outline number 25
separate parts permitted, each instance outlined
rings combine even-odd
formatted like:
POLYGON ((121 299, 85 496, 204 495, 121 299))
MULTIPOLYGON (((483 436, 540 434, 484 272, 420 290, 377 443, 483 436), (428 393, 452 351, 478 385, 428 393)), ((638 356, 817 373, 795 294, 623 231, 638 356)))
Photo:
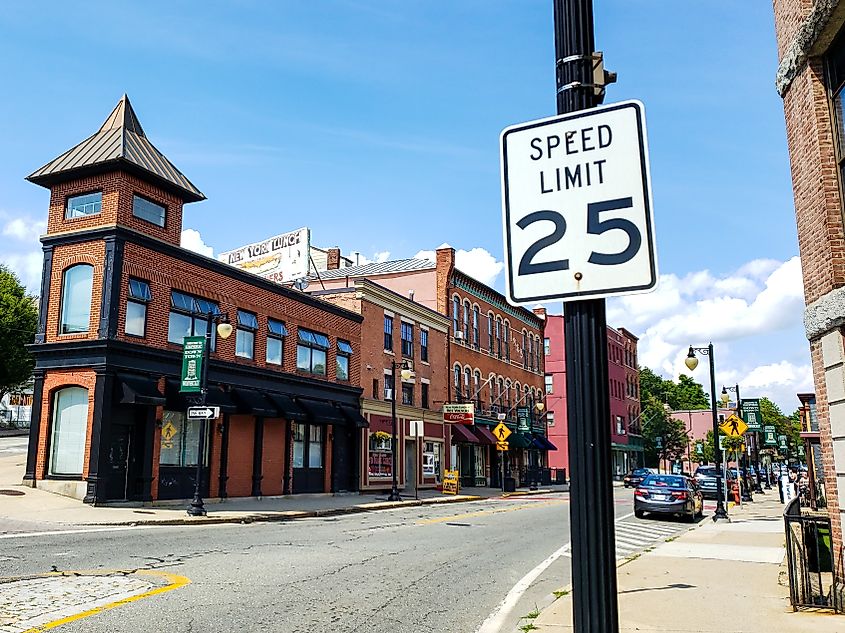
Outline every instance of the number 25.
MULTIPOLYGON (((628 246, 619 253, 602 253, 593 251, 588 258, 588 263, 600 265, 618 265, 631 260, 639 251, 642 241, 641 233, 634 223, 624 218, 600 219, 600 213, 608 211, 633 207, 632 198, 628 197, 587 204, 587 234, 599 235, 615 229, 624 231, 628 236, 628 246)), ((534 263, 534 259, 539 252, 556 243, 565 235, 567 224, 562 214, 549 210, 541 210, 530 214, 522 218, 516 223, 519 228, 524 229, 538 221, 552 221, 556 227, 552 233, 536 241, 526 250, 519 263, 518 274, 523 275, 569 269, 569 260, 565 259, 534 263)))

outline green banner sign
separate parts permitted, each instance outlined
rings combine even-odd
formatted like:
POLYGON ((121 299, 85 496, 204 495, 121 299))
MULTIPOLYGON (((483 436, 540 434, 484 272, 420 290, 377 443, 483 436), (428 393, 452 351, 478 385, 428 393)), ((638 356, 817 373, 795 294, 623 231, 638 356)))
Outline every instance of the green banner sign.
POLYGON ((530 432, 530 407, 517 407, 517 430, 520 432, 530 432))
POLYGON ((776 431, 774 426, 767 425, 763 428, 764 436, 764 445, 773 446, 777 444, 776 431))
POLYGON ((778 441, 779 449, 785 451, 787 450, 787 436, 785 435, 779 435, 778 437, 778 441))
POLYGON ((760 403, 759 399, 741 399, 741 416, 748 426, 748 431, 755 432, 760 432, 762 429, 762 416, 760 410, 760 403))
POLYGON ((184 337, 182 367, 180 392, 187 393, 199 393, 201 390, 202 374, 202 365, 204 356, 205 340, 204 336, 184 337))

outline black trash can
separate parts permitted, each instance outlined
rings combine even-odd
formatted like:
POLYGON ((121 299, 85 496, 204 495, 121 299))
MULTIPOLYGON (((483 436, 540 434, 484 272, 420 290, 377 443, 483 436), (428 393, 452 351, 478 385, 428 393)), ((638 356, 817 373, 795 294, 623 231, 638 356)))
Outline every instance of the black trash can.
POLYGON ((516 481, 514 477, 506 477, 504 481, 504 492, 515 492, 516 488, 516 481))

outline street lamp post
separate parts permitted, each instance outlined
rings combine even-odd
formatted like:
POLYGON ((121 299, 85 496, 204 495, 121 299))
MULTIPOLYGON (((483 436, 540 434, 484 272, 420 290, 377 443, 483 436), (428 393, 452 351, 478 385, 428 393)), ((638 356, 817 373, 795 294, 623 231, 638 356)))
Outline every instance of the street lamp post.
POLYGON ((698 365, 698 359, 695 353, 699 352, 708 356, 710 373, 710 390, 714 448, 714 455, 715 473, 717 488, 717 506, 713 517, 714 521, 723 520, 730 521, 725 509, 721 477, 721 459, 718 447, 719 433, 715 391, 715 374, 713 352, 713 344, 709 343, 708 347, 700 348, 689 347, 689 351, 685 363, 690 370, 694 370, 698 365))
MULTIPOLYGON (((397 363, 394 359, 391 364, 392 370, 391 376, 392 380, 391 408, 392 420, 392 437, 391 444, 392 464, 391 468, 392 474, 392 486, 388 501, 401 501, 401 497, 399 493, 397 479, 397 442, 398 436, 396 406, 396 375, 397 363)), ((403 360, 399 365, 401 366, 401 379, 407 379, 411 377, 412 373, 410 365, 407 360, 403 360)))
MULTIPOLYGON (((217 322, 217 333, 221 339, 227 339, 234 329, 228 321, 228 314, 209 312, 204 315, 207 321, 201 375, 201 389, 199 397, 199 406, 205 406, 207 397, 207 386, 208 366, 210 359, 210 352, 212 333, 212 325, 217 322)), ((205 516, 206 512, 201 494, 201 487, 203 460, 205 451, 206 435, 206 418, 201 418, 200 425, 194 497, 186 513, 191 516, 205 516)))

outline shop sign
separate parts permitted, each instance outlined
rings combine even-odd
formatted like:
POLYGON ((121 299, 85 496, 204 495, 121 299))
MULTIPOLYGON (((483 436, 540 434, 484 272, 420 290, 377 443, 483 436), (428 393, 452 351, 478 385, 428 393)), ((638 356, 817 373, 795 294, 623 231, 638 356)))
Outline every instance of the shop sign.
POLYGON ((458 470, 446 470, 444 474, 442 485, 442 492, 445 494, 458 494, 459 489, 458 470))
POLYGON ((386 477, 392 477, 392 455, 390 452, 378 451, 371 451, 369 454, 368 473, 369 477, 373 478, 386 477))
POLYGON ((773 446, 777 444, 776 433, 775 427, 771 425, 763 426, 764 434, 764 445, 769 445, 773 446))
POLYGON ((758 432, 762 431, 762 416, 760 410, 759 399, 741 399, 741 416, 747 425, 750 432, 758 432))
POLYGON ((204 356, 205 340, 205 336, 192 336, 190 337, 185 337, 183 343, 183 356, 180 392, 187 393, 198 393, 201 391, 202 373, 202 365, 204 356))
POLYGON ((304 227, 294 231, 272 237, 262 241, 244 246, 235 250, 220 253, 217 258, 224 262, 265 278, 276 283, 291 282, 308 276, 310 257, 310 229, 304 227))
POLYGON ((474 403, 448 403, 443 405, 443 420, 447 423, 470 425, 474 424, 474 403))
POLYGON ((779 435, 778 438, 779 449, 782 451, 786 451, 787 449, 787 436, 785 435, 779 435))
POLYGON ((530 407, 517 407, 517 430, 520 432, 530 432, 530 407))

